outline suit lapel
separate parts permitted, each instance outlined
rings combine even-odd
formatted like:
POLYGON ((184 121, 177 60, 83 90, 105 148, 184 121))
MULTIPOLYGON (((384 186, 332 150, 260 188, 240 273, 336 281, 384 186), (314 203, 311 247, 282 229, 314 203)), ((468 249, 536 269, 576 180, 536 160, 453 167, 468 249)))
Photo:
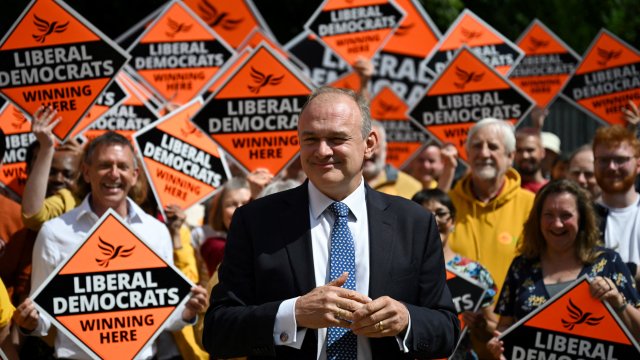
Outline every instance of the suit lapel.
POLYGON ((385 199, 377 192, 366 186, 367 209, 369 226, 370 262, 369 297, 374 299, 384 294, 384 289, 389 276, 391 265, 393 245, 396 225, 396 218, 394 214, 386 211, 389 205, 385 199))
POLYGON ((288 234, 286 248, 292 273, 295 279, 298 294, 302 295, 307 293, 315 287, 315 279, 313 263, 313 253, 311 243, 311 238, 309 216, 309 203, 308 199, 307 182, 297 188, 292 192, 292 196, 286 199, 286 209, 283 215, 290 221, 283 231, 284 234, 288 234))

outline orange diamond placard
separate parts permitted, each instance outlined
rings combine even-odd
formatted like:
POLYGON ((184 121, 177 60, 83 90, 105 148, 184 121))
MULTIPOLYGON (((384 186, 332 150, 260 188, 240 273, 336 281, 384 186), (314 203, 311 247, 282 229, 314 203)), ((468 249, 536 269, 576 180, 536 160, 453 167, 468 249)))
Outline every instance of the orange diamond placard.
POLYGON ((292 61, 301 69, 304 74, 308 76, 315 85, 320 86, 327 85, 338 79, 341 76, 350 72, 351 67, 346 63, 328 47, 318 40, 317 36, 308 31, 304 31, 284 45, 284 49, 292 56, 292 61))
POLYGON ((222 38, 205 23, 187 6, 180 1, 174 0, 165 9, 147 28, 143 34, 128 48, 132 55, 131 65, 143 80, 166 100, 173 103, 183 105, 206 90, 206 86, 213 78, 216 73, 234 53, 222 38))
POLYGON ((441 35, 437 27, 425 11, 418 0, 396 0, 397 5, 406 12, 406 16, 391 37, 378 54, 374 57, 373 62, 376 70, 371 80, 372 93, 380 92, 383 87, 389 86, 405 101, 410 104, 415 103, 422 95, 426 89, 432 82, 435 75, 427 65, 427 57, 438 43, 441 35))
MULTIPOLYGON (((427 57, 438 43, 441 35, 434 23, 417 0, 396 0, 397 5, 401 7, 406 14, 400 25, 380 51, 374 57, 372 61, 375 71, 370 82, 371 93, 378 93, 385 87, 389 86, 405 101, 410 104, 415 103, 423 94, 426 89, 432 82, 435 75, 427 65, 427 57)), ((348 88, 358 91, 360 86, 359 76, 353 71, 333 82, 330 86, 348 88)))
POLYGON ((239 52, 247 48, 251 49, 256 48, 263 42, 266 42, 271 48, 275 50, 283 57, 290 60, 290 56, 274 38, 270 36, 261 29, 258 28, 253 31, 248 36, 238 49, 239 52))
POLYGON ((92 229, 87 238, 64 263, 60 265, 34 293, 32 297, 39 311, 48 315, 59 330, 66 334, 93 359, 133 359, 145 346, 149 346, 162 330, 164 324, 179 307, 187 301, 192 283, 171 265, 167 263, 137 234, 128 227, 113 210, 109 209, 92 229))
POLYGON ((252 1, 248 0, 184 0, 184 3, 187 5, 198 15, 230 45, 234 48, 239 50, 242 42, 248 37, 250 33, 256 29, 261 29, 266 32, 270 33, 265 22, 252 1))
POLYGON ((306 24, 305 28, 315 34, 323 42, 337 54, 343 58, 347 63, 352 64, 360 57, 371 59, 385 43, 400 24, 405 15, 400 7, 392 0, 325 0, 319 7, 306 24))
POLYGON ((549 106, 569 79, 580 59, 579 55, 541 22, 536 19, 523 33, 517 43, 520 48, 525 52, 525 56, 519 64, 510 73, 509 79, 533 99, 538 107, 545 108, 549 106))
POLYGON ((29 117, 42 105, 49 106, 57 110, 62 120, 53 130, 54 135, 62 141, 66 140, 94 102, 128 60, 128 54, 105 36, 71 8, 60 0, 33 0, 2 41, 0 47, 0 92, 9 99, 29 117))
POLYGON ((573 76, 562 91, 563 96, 578 107, 595 118, 607 124, 614 125, 626 125, 621 109, 631 101, 637 104, 640 99, 640 52, 610 32, 603 29, 598 34, 585 53, 573 76))
POLYGON ((7 102, 0 109, 0 141, 6 144, 4 156, 0 165, 0 184, 18 198, 22 197, 27 178, 26 167, 27 148, 36 140, 35 136, 31 131, 31 124, 27 119, 24 113, 12 104, 7 102))
POLYGON ((490 117, 505 120, 515 124, 527 114, 533 105, 532 100, 496 70, 484 62, 473 52, 467 47, 463 46, 429 87, 424 95, 409 112, 412 119, 443 143, 453 143, 457 148, 461 158, 466 162, 467 158, 465 147, 468 129, 481 119, 490 117))
POLYGON ((387 150, 386 162, 397 168, 402 168, 428 140, 428 136, 423 128, 411 121, 407 115, 408 106, 390 87, 384 87, 371 101, 370 105, 371 117, 383 124, 386 135, 387 150))
POLYGON ((262 42, 235 70, 208 100, 199 113, 193 118, 193 122, 212 138, 223 150, 231 156, 243 167, 250 172, 262 167, 274 174, 279 173, 296 156, 299 149, 297 133, 298 115, 312 89, 301 73, 266 44, 262 42))
POLYGON ((228 61, 222 69, 218 73, 213 81, 212 81, 204 95, 203 98, 208 99, 211 94, 215 92, 221 85, 225 83, 229 76, 234 73, 237 68, 248 58, 252 50, 250 47, 245 47, 242 51, 238 52, 236 56, 228 61))
POLYGON ((608 303, 606 304, 591 296, 586 274, 558 294, 504 332, 500 337, 504 344, 504 355, 507 359, 542 358, 548 359, 566 357, 585 359, 640 359, 640 348, 622 321, 608 303))
POLYGON ((511 70, 520 60, 524 55, 521 49, 471 11, 466 8, 449 28, 438 45, 433 49, 428 61, 428 66, 436 73, 440 73, 461 46, 466 45, 485 62, 496 69, 501 75, 508 75, 511 70))
POLYGON ((74 138, 83 133, 87 128, 100 119, 112 108, 116 107, 129 98, 129 94, 122 83, 116 78, 116 80, 110 84, 92 106, 84 118, 77 125, 72 133, 71 137, 74 138))
POLYGON ((172 112, 134 135, 134 140, 138 154, 142 155, 144 168, 151 183, 153 192, 164 216, 164 208, 169 205, 174 204, 186 209, 205 200, 214 194, 227 179, 228 170, 219 153, 217 147, 213 141, 190 121, 191 117, 202 108, 203 102, 201 98, 197 98, 172 112))
POLYGON ((117 79, 126 93, 126 99, 119 104, 110 108, 102 117, 93 122, 86 128, 82 131, 82 137, 89 141, 109 131, 114 131, 126 137, 131 141, 134 133, 142 129, 157 120, 159 116, 155 110, 151 107, 149 95, 138 92, 138 87, 133 85, 135 81, 124 72, 119 72, 117 79))

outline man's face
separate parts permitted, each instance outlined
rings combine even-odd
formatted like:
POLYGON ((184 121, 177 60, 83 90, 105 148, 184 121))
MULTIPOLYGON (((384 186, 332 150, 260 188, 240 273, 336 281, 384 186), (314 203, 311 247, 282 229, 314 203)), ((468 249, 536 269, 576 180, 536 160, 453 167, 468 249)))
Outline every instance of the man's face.
POLYGON ((604 144, 598 146, 594 149, 595 167, 595 176, 597 181, 603 192, 613 194, 626 192, 634 186, 635 178, 640 167, 640 160, 635 156, 634 149, 627 142, 623 142, 617 145, 609 147, 604 144))
POLYGON ((90 160, 90 164, 83 164, 83 173, 84 179, 91 185, 92 199, 93 205, 96 210, 103 211, 109 208, 117 209, 126 204, 126 198, 129 191, 137 181, 138 173, 138 169, 135 165, 134 160, 134 155, 129 147, 118 144, 100 145, 95 150, 90 160))
POLYGON ((520 174, 525 175, 535 175, 540 170, 541 164, 545 154, 545 152, 542 146, 540 138, 533 135, 523 134, 516 137, 515 165, 520 174))
POLYGON ((424 184, 427 184, 434 180, 437 180, 440 176, 443 169, 443 165, 441 157, 441 150, 436 146, 429 146, 425 148, 413 162, 413 175, 424 184))
POLYGON ((472 177, 481 180, 495 180, 501 178, 506 172, 513 162, 513 153, 507 153, 500 133, 494 126, 486 126, 475 133, 468 146, 467 151, 471 169, 472 177))
POLYGON ((364 159, 371 157, 377 142, 377 134, 372 131, 364 140, 361 131, 362 119, 358 106, 352 99, 345 95, 330 93, 326 93, 317 96, 305 109, 299 118, 298 133, 300 140, 300 155, 302 167, 311 182, 326 195, 335 200, 341 200, 355 190, 360 184, 364 159))
POLYGON ((364 179, 368 181, 378 176, 384 169, 386 162, 386 140, 384 136, 382 131, 380 131, 379 127, 375 126, 373 128, 378 135, 378 144, 374 150, 371 158, 365 159, 363 167, 363 173, 364 179))
POLYGON ((47 192, 46 196, 50 196, 64 188, 70 189, 74 185, 80 162, 80 158, 79 154, 71 151, 56 151, 53 158, 48 180, 47 192))
POLYGON ((592 150, 585 150, 574 155, 569 164, 569 169, 567 174, 567 178, 574 181, 589 192, 594 200, 600 196, 601 190, 596 179, 594 171, 594 158, 592 150))

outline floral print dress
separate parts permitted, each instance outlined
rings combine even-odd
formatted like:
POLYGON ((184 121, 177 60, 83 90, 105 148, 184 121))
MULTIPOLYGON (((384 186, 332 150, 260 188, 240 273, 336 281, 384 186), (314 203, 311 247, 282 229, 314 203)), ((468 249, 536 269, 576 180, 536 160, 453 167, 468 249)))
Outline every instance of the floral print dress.
MULTIPOLYGON (((499 315, 512 317, 517 321, 528 315, 551 298, 545 287, 540 259, 528 259, 518 255, 512 262, 506 277, 495 311, 499 315)), ((622 260, 617 252, 610 249, 598 247, 600 254, 594 262, 583 267, 578 278, 586 274, 590 278, 600 276, 612 279, 618 288, 632 306, 640 307, 640 296, 635 287, 635 282, 626 265, 622 260)))

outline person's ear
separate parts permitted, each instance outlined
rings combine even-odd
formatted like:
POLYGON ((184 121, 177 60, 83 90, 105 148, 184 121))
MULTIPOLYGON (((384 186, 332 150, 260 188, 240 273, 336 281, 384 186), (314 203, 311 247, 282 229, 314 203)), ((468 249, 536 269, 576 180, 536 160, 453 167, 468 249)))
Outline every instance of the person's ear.
POLYGON ((365 142, 365 151, 364 155, 365 159, 371 159, 376 148, 376 146, 379 146, 379 137, 378 133, 374 130, 371 130, 368 136, 366 137, 365 142))

